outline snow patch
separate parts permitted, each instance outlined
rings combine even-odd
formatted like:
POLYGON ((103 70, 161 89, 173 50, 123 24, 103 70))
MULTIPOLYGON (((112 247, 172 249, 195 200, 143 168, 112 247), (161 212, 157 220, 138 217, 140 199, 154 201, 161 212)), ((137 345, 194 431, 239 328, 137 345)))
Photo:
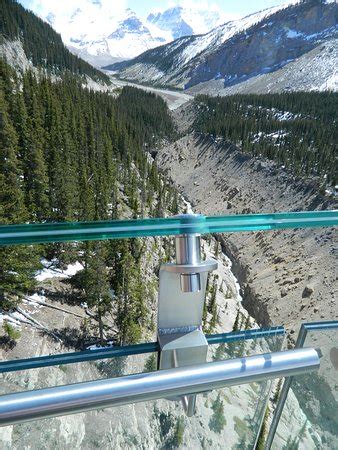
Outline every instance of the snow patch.
POLYGON ((114 347, 114 343, 112 341, 108 341, 106 346, 100 346, 96 344, 86 347, 87 350, 102 350, 107 348, 111 348, 114 347))
POLYGON ((18 312, 14 312, 10 315, 3 313, 0 312, 0 324, 2 324, 4 322, 8 322, 13 326, 16 328, 21 329, 21 324, 19 320, 16 320, 21 318, 21 316, 18 312))
POLYGON ((37 301, 42 302, 46 302, 46 298, 44 295, 36 293, 35 293, 32 295, 28 296, 23 299, 23 303, 33 306, 37 308, 41 308, 43 307, 41 304, 37 303, 37 301))
POLYGON ((296 38, 304 36, 303 35, 303 34, 295 30, 289 29, 287 32, 287 38, 292 39, 296 38))
POLYGON ((78 260, 73 264, 69 264, 66 270, 62 270, 55 267, 56 261, 49 261, 44 258, 41 262, 44 268, 36 273, 35 278, 38 282, 43 281, 47 279, 58 278, 69 278, 74 275, 78 272, 84 269, 84 267, 78 260))

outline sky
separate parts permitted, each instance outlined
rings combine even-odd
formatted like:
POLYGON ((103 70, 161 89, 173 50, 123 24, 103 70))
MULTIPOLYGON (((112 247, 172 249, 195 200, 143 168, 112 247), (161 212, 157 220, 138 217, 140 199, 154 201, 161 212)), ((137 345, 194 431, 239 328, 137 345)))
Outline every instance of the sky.
MULTIPOLYGON (((206 10, 217 9, 222 11, 227 14, 232 18, 241 17, 263 9, 282 4, 287 0, 165 0, 161 1, 155 0, 93 0, 91 2, 100 1, 111 14, 115 10, 117 14, 128 7, 135 11, 136 14, 141 17, 146 17, 150 12, 162 10, 172 6, 179 5, 196 9, 201 9, 206 10)), ((48 8, 52 10, 56 8, 66 11, 77 7, 81 8, 84 4, 88 4, 89 0, 18 0, 22 5, 32 10, 39 15, 43 15, 48 8)))

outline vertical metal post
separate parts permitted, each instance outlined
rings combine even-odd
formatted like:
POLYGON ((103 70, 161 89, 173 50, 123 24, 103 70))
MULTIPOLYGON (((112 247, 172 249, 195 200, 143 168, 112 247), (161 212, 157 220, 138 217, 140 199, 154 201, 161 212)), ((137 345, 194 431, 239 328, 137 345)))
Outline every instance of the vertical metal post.
MULTIPOLYGON (((200 236, 195 234, 190 235, 180 235, 175 238, 176 260, 177 265, 195 265, 201 263, 200 236)), ((201 290, 200 273, 193 273, 189 274, 181 273, 180 278, 181 288, 183 292, 197 292, 201 290)))
MULTIPOLYGON (((290 377, 286 378, 282 387, 276 408, 273 417, 266 443, 265 449, 270 450, 271 446, 273 442, 276 431, 282 414, 287 398, 293 379, 291 375, 290 377)), ((306 327, 302 323, 295 347, 296 348, 302 348, 306 339, 307 331, 306 327)))

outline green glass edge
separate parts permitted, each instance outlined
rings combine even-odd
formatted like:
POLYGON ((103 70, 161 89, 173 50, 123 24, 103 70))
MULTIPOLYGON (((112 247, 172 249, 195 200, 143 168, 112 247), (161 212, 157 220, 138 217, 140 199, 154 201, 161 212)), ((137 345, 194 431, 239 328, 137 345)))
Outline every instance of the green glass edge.
POLYGON ((180 216, 168 218, 122 220, 91 222, 34 223, 32 224, 0 225, 0 245, 27 244, 55 242, 97 240, 159 236, 166 236, 193 233, 202 234, 224 232, 239 232, 265 230, 273 230, 291 228, 322 227, 338 225, 338 211, 306 211, 304 212, 287 212, 267 214, 251 214, 208 217, 200 215, 186 216, 180 216))
MULTIPOLYGON (((5 373, 31 369, 92 361, 95 361, 109 358, 122 357, 158 352, 160 349, 158 342, 143 343, 125 346, 105 347, 93 350, 86 350, 74 352, 34 357, 30 358, 4 361, 0 361, 0 374, 5 373)), ((233 342, 241 342, 244 340, 268 339, 278 336, 284 337, 285 330, 283 326, 277 326, 268 328, 252 329, 240 331, 217 334, 205 335, 209 345, 233 342)))

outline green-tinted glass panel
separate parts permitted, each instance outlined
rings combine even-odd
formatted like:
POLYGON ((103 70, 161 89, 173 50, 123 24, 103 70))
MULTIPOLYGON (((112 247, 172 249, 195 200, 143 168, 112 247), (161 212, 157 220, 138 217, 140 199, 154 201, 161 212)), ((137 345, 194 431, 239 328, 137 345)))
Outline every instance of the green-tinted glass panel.
POLYGON ((293 378, 286 402, 278 425, 272 446, 273 450, 318 450, 332 450, 338 448, 338 321, 335 326, 328 329, 308 329, 304 343, 304 347, 313 347, 320 350, 321 355, 319 372, 301 375, 293 378))
MULTIPOLYGON (((41 356, 27 355, 23 360, 20 355, 15 355, 15 359, 0 361, 0 373, 14 372, 37 368, 57 366, 64 366, 68 364, 73 364, 90 361, 99 361, 103 359, 115 359, 118 357, 126 357, 136 355, 141 355, 158 352, 160 349, 158 342, 151 342, 125 346, 109 346, 101 348, 95 348, 74 352, 61 353, 41 356)), ((222 344, 230 345, 237 342, 241 345, 243 341, 249 340, 253 342, 253 348, 258 340, 261 343, 259 349, 261 350, 264 342, 266 352, 273 351, 277 351, 280 340, 284 334, 284 328, 280 326, 263 329, 252 329, 234 332, 230 332, 221 334, 211 334, 206 336, 209 345, 222 344), (277 346, 275 350, 273 346, 275 342, 277 346)))
POLYGON ((122 220, 99 222, 67 223, 51 223, 16 225, 6 225, 0 226, 0 245, 25 244, 48 242, 58 242, 83 240, 95 240, 154 236, 175 235, 187 233, 198 233, 202 234, 220 232, 228 232, 266 230, 306 227, 317 227, 338 225, 338 213, 334 211, 314 211, 312 212, 297 212, 266 214, 241 215, 213 217, 197 216, 132 220, 122 220))
MULTIPOLYGON (((226 388, 198 395, 197 400, 197 411, 194 417, 186 417, 181 402, 177 401, 162 400, 94 411, 32 422, 0 428, 0 440, 3 449, 37 449, 48 448, 63 449, 67 448, 140 449, 180 448, 209 449, 247 449, 252 448, 260 427, 270 388, 270 381, 226 388)), ((157 353, 146 353, 93 361, 5 373, 1 375, 0 394, 88 380, 131 374, 156 369, 157 353)), ((282 349, 283 333, 280 329, 274 329, 259 338, 248 339, 248 335, 244 333, 236 340, 220 337, 218 343, 209 346, 207 361, 221 360, 282 349)))

